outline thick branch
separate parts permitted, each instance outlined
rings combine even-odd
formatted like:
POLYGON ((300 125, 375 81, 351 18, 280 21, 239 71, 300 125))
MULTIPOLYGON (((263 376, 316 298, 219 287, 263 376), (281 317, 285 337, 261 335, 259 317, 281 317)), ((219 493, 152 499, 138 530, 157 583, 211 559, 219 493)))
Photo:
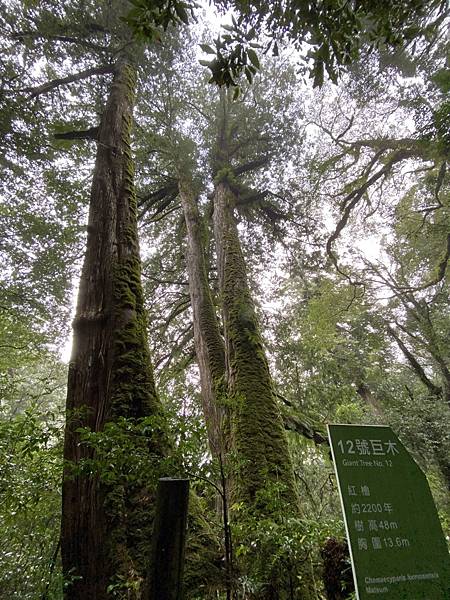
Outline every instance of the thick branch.
POLYGON ((259 158, 234 168, 233 171, 236 176, 261 168, 269 163, 270 157, 266 156, 259 158))
POLYGON ((416 374, 422 382, 430 391, 434 395, 442 395, 442 389, 434 384, 428 377, 425 372, 423 368, 398 335, 395 331, 391 326, 387 325, 387 331, 396 342, 416 374))
POLYGON ((107 74, 108 73, 113 73, 115 68, 114 65, 103 65, 103 66, 91 68, 85 70, 78 73, 72 74, 65 77, 52 80, 45 83, 39 86, 30 88, 25 88, 20 91, 27 92, 32 92, 28 98, 28 99, 32 99, 40 95, 48 93, 59 86, 83 80, 95 75, 107 74))
POLYGON ((58 133, 54 134, 53 138, 60 140, 71 140, 82 139, 97 140, 99 128, 97 125, 96 127, 92 127, 87 130, 77 131, 70 131, 62 133, 58 133))
MULTIPOLYGON (((284 413, 282 417, 285 429, 291 431, 298 433, 304 437, 314 441, 316 445, 325 443, 328 444, 328 439, 323 430, 318 426, 303 417, 302 419, 294 415, 284 413)), ((277 396, 284 404, 292 409, 295 409, 294 405, 286 398, 280 394, 276 393, 277 396)))
POLYGON ((60 42, 77 44, 83 47, 102 52, 109 51, 108 47, 90 42, 85 39, 71 36, 43 34, 36 31, 30 31, 22 31, 11 34, 12 39, 22 42, 25 37, 38 40, 39 39, 60 42))
POLYGON ((286 430, 295 432, 313 441, 317 445, 324 444, 322 443, 328 444, 328 440, 319 430, 312 428, 306 423, 295 417, 291 415, 283 415, 283 419, 284 427, 286 430))

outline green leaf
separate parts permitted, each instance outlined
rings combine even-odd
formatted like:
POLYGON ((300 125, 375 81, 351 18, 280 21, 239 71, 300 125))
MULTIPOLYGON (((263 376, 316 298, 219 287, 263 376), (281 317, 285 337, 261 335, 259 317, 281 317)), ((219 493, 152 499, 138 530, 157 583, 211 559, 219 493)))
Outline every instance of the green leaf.
POLYGON ((312 74, 314 78, 313 87, 320 87, 323 85, 324 77, 324 64, 322 61, 318 61, 315 66, 313 70, 312 74))
POLYGON ((178 17, 185 25, 189 24, 189 17, 183 5, 184 4, 175 3, 174 7, 178 17))
POLYGON ((206 44, 200 44, 200 48, 201 48, 203 52, 210 54, 216 54, 216 52, 210 45, 206 44))
POLYGON ((260 69, 260 63, 258 57, 256 53, 253 49, 249 48, 247 51, 247 54, 250 61, 257 69, 260 69))

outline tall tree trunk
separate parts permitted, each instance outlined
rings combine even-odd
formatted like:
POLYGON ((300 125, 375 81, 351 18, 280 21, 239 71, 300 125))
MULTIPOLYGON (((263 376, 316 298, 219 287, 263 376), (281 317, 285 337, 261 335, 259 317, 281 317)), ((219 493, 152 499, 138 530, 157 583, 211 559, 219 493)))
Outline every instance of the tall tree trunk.
MULTIPOLYGON (((86 428, 93 432, 102 432, 106 423, 117 423, 123 417, 134 421, 142 417, 159 414, 159 410, 147 344, 138 246, 133 164, 130 147, 135 79, 135 69, 124 59, 117 64, 107 103, 101 120, 90 202, 87 245, 80 285, 76 315, 73 325, 74 339, 68 379, 67 416, 64 452, 65 464, 63 488, 62 537, 62 560, 64 576, 68 583, 64 596, 69 600, 101 600, 108 597, 107 588, 113 577, 118 575, 138 583, 143 576, 142 546, 150 542, 149 496, 142 490, 128 489, 122 484, 106 483, 95 467, 96 451, 92 445, 83 443, 78 428, 86 428)), ((145 444, 150 451, 158 453, 162 443, 156 435, 145 444)))
POLYGON ((224 409, 222 404, 224 392, 225 360, 224 344, 220 332, 216 313, 210 290, 205 259, 205 231, 199 211, 192 181, 181 175, 179 179, 179 190, 187 231, 187 265, 191 303, 193 314, 194 337, 196 353, 199 366, 203 410, 208 434, 209 444, 212 456, 221 460, 226 452, 223 428, 224 424, 224 409))
POLYGON ((293 503, 294 511, 297 503, 292 467, 283 426, 259 329, 259 325, 247 280, 246 267, 240 244, 236 222, 233 214, 236 198, 225 175, 216 185, 214 197, 214 224, 220 292, 222 301, 226 356, 226 369, 228 389, 233 405, 232 413, 233 441, 240 465, 240 471, 236 481, 238 498, 246 501, 258 508, 263 508, 264 491, 269 483, 277 483, 284 487, 283 498, 293 503))

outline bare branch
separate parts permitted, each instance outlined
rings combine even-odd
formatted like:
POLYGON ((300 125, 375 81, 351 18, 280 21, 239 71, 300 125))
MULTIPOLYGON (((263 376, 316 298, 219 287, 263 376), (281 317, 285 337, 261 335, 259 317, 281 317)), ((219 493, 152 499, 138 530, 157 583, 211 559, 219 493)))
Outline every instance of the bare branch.
POLYGON ((212 117, 205 112, 196 104, 195 103, 185 99, 185 103, 189 106, 195 110, 209 122, 212 122, 212 117))
POLYGON ((394 152, 386 164, 367 180, 359 187, 346 196, 341 204, 344 210, 342 216, 337 225, 334 231, 327 241, 326 248, 327 253, 338 272, 343 273, 339 268, 337 258, 333 251, 333 244, 347 224, 352 211, 361 199, 366 191, 376 182, 381 178, 387 176, 391 171, 395 164, 412 156, 413 152, 409 150, 403 149, 394 152))
POLYGON ((336 137, 336 142, 343 138, 348 132, 351 128, 353 124, 355 116, 355 113, 353 113, 346 128, 336 137))
POLYGON ((98 67, 90 68, 75 74, 72 74, 65 77, 52 80, 36 87, 26 88, 19 91, 23 92, 31 92, 27 99, 29 100, 50 92, 57 87, 85 79, 95 75, 100 75, 114 72, 114 65, 105 65, 98 67))
POLYGON ((442 389, 440 386, 436 386, 428 377, 425 372, 423 368, 392 327, 387 323, 387 330, 390 335, 394 339, 416 374, 422 382, 430 391, 434 395, 438 396, 442 394, 442 389))
POLYGON ((87 48, 101 52, 105 52, 109 50, 108 47, 90 42, 85 39, 71 36, 43 34, 39 32, 30 30, 30 31, 13 32, 10 37, 14 40, 22 42, 25 37, 38 40, 39 39, 60 42, 76 44, 81 46, 87 48))

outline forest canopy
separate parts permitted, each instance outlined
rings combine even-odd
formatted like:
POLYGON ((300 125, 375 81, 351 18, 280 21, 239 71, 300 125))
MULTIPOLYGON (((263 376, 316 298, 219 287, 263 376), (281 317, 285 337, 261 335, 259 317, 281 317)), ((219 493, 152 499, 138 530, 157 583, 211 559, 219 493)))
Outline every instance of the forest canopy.
POLYGON ((153 588, 150 560, 158 478, 189 478, 191 487, 184 581, 185 599, 350 599, 354 589, 326 427, 330 423, 385 424, 393 428, 427 476, 447 541, 450 535, 450 318, 449 301, 450 215, 450 75, 447 4, 441 1, 343 2, 246 2, 231 0, 202 3, 173 0, 9 0, 0 6, 0 371, 0 598, 34 600, 147 599, 153 588))

